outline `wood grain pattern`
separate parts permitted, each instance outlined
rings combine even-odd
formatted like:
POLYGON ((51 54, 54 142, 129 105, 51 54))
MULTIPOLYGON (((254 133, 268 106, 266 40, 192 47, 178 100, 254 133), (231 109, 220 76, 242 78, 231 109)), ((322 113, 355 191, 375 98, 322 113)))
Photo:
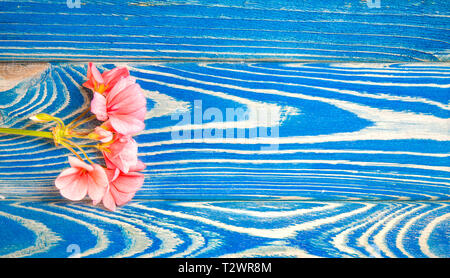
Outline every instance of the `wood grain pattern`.
MULTIPOLYGON (((146 163, 146 182, 135 198, 147 200, 169 199, 188 200, 256 200, 260 199, 295 200, 387 200, 449 201, 449 95, 449 65, 409 64, 372 65, 342 64, 239 64, 159 63, 155 64, 128 64, 130 71, 145 91, 148 100, 147 129, 138 136, 140 159, 146 163), (241 108, 246 111, 264 108, 271 111, 271 121, 263 124, 251 118, 218 122, 201 119, 202 123, 195 122, 195 102, 201 101, 201 115, 211 107, 225 113, 228 108, 241 108), (237 137, 238 131, 261 126, 279 129, 278 136, 252 137, 248 131, 242 139, 237 137), (196 133, 203 135, 211 128, 218 134, 223 131, 224 138, 205 137, 193 138, 196 133), (172 116, 179 111, 187 111, 192 118, 190 122, 181 124, 180 118, 172 116), (187 132, 193 136, 185 139, 173 138, 174 133, 187 132), (224 135, 231 126, 237 132, 230 139, 224 135)), ((68 120, 77 116, 89 103, 92 93, 80 87, 86 76, 86 64, 49 64, 47 69, 40 74, 22 82, 12 89, 3 92, 0 105, 4 127, 46 128, 29 122, 28 117, 39 112, 50 113, 68 120)), ((53 183, 54 179, 67 165, 67 151, 53 146, 51 141, 43 139, 1 135, 0 140, 0 194, 9 199, 61 199, 53 183)), ((98 65, 103 71, 115 65, 98 65)))
POLYGON ((81 61, 218 61, 345 61, 386 62, 449 61, 449 47, 450 5, 448 1, 419 1, 401 0, 397 1, 375 0, 289 1, 262 0, 242 1, 225 0, 209 1, 205 0, 191 1, 178 0, 164 1, 107 1, 85 0, 79 8, 70 8, 65 1, 44 1, 40 0, 18 1, 2 0, 0 7, 0 60, 81 61))
POLYGON ((0 257, 178 257, 361 257, 450 257, 449 242, 450 208, 448 202, 250 202, 195 202, 143 201, 135 202, 114 213, 95 208, 89 204, 60 202, 18 202, 2 201, 0 205, 0 223, 3 229, 0 239, 0 257))
POLYGON ((101 70, 109 69, 123 62, 145 91, 148 100, 147 129, 138 136, 140 157, 147 166, 144 185, 130 204, 112 213, 84 202, 72 203, 63 200, 54 186, 54 179, 67 165, 67 152, 42 139, 0 135, 0 257, 446 257, 450 257, 450 162, 450 90, 450 1, 332 0, 328 1, 230 0, 109 1, 83 0, 79 7, 67 5, 66 1, 20 0, 0 0, 0 63, 0 84, 0 127, 44 129, 49 126, 32 124, 27 118, 38 112, 50 113, 69 121, 87 108, 92 94, 81 87, 86 75, 86 61, 97 61, 101 70), (249 112, 244 119, 226 118, 228 110, 249 112), (260 121, 252 112, 270 114, 268 121, 260 121))

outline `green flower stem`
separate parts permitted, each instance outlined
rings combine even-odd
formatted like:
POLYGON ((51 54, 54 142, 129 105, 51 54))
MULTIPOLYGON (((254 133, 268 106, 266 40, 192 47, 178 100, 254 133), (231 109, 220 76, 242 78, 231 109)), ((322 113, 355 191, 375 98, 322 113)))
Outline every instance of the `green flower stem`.
POLYGON ((0 133, 3 133, 17 135, 23 135, 28 136, 41 137, 46 138, 53 139, 53 134, 50 132, 41 131, 27 130, 22 129, 6 128, 0 128, 0 133))

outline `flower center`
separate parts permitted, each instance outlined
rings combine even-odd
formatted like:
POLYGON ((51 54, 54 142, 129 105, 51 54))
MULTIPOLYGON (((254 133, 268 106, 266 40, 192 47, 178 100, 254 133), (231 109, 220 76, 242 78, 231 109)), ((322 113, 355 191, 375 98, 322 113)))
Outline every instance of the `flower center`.
POLYGON ((101 84, 95 83, 94 90, 99 93, 102 94, 104 93, 107 88, 108 87, 104 85, 106 84, 101 84))
POLYGON ((61 144, 62 139, 64 138, 66 134, 66 130, 65 128, 60 126, 56 126, 51 129, 52 132, 55 145, 58 146, 60 144, 61 144))

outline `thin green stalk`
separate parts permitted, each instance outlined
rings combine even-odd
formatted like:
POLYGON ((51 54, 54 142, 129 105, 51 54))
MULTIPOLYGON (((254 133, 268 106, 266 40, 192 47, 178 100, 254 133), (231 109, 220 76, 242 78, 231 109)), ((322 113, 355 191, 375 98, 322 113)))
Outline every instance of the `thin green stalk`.
POLYGON ((96 115, 91 115, 91 116, 80 121, 74 124, 70 127, 70 130, 72 130, 81 125, 92 120, 96 119, 96 115))
POLYGON ((94 164, 94 162, 90 159, 86 153, 80 146, 68 139, 64 138, 63 140, 68 144, 75 147, 82 152, 86 159, 92 164, 94 164))
POLYGON ((63 141, 61 141, 60 144, 62 145, 73 153, 79 160, 83 161, 83 160, 79 154, 67 143, 63 141))
POLYGON ((72 121, 67 125, 67 129, 68 128, 72 125, 79 120, 90 111, 89 106, 88 109, 87 109, 82 113, 79 115, 72 121))
POLYGON ((53 139, 53 135, 51 132, 39 131, 29 130, 10 128, 0 128, 0 133, 3 133, 15 135, 19 135, 30 136, 48 138, 53 139))

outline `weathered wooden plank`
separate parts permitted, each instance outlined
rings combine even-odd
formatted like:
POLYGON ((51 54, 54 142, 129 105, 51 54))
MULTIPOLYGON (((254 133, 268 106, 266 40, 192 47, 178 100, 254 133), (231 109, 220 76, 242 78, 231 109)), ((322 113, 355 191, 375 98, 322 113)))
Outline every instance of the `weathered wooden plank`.
POLYGON ((150 61, 199 60, 212 61, 216 60, 277 61, 369 61, 384 62, 449 61, 449 47, 450 5, 448 1, 414 1, 404 0, 396 1, 374 0, 292 1, 269 1, 265 0, 245 1, 220 0, 216 1, 97 1, 93 0, 85 1, 77 8, 76 1, 69 1, 70 5, 63 1, 8 1, 0 1, 0 60, 81 61, 93 60, 112 61, 127 60, 150 61))
POLYGON ((113 213, 81 203, 53 202, 40 201, 34 202, 16 202, 0 201, 0 222, 1 226, 0 257, 212 257, 416 257, 450 257, 449 241, 450 209, 448 202, 239 202, 135 202, 113 213))
MULTIPOLYGON (((450 191, 449 184, 449 86, 450 64, 312 64, 160 63, 146 64, 126 64, 146 93, 149 111, 147 115, 146 130, 136 138, 139 144, 140 159, 146 163, 146 183, 135 199, 231 200, 277 199, 275 200, 449 200, 450 191), (255 117, 254 110, 271 117, 255 117), (248 118, 233 117, 239 112, 248 118)), ((46 112, 69 120, 77 116, 88 104, 92 94, 80 86, 86 78, 86 64, 53 64, 26 66, 3 64, 2 96, 0 103, 3 127, 26 127, 32 129, 43 129, 41 125, 32 124, 27 118, 38 112, 46 112), (18 71, 28 79, 17 78, 18 71)), ((53 147, 51 142, 42 139, 11 136, 0 136, 0 194, 9 199, 60 199, 59 193, 53 184, 54 179, 67 165, 67 151, 53 147)), ((112 68, 112 64, 98 65, 101 70, 112 68)))

